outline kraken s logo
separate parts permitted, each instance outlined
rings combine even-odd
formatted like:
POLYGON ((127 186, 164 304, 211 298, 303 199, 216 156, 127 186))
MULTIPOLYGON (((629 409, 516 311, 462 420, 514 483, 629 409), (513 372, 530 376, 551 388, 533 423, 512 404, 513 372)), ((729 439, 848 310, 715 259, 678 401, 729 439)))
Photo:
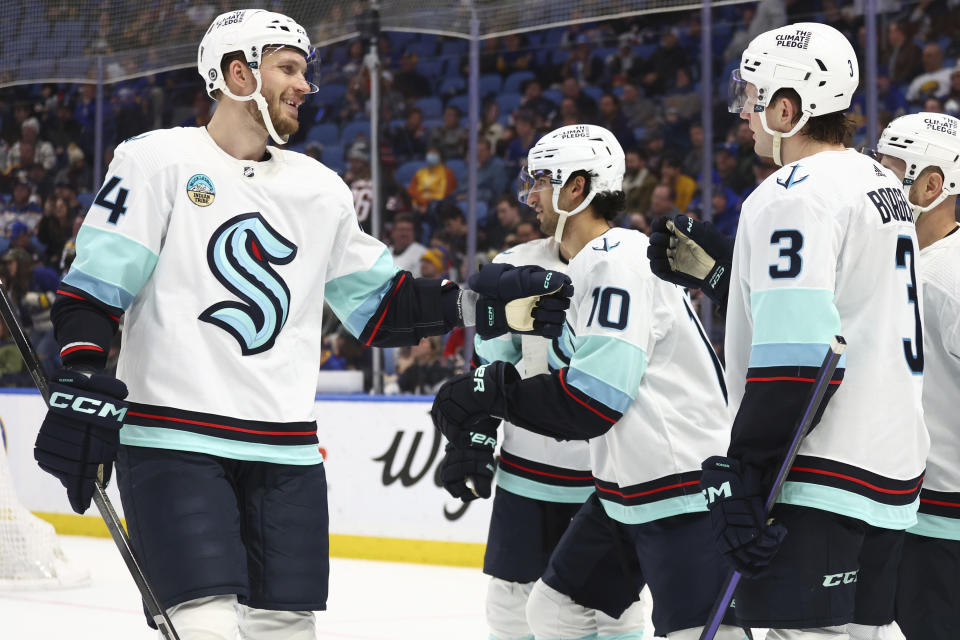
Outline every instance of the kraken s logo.
POLYGON ((199 319, 224 329, 239 342, 243 356, 260 353, 271 349, 288 316, 291 296, 288 287, 271 265, 287 264, 296 257, 297 247, 277 233, 263 218, 258 211, 237 216, 227 221, 216 230, 208 245, 207 253, 208 265, 219 282, 244 302, 225 301, 215 304, 200 314, 199 319))

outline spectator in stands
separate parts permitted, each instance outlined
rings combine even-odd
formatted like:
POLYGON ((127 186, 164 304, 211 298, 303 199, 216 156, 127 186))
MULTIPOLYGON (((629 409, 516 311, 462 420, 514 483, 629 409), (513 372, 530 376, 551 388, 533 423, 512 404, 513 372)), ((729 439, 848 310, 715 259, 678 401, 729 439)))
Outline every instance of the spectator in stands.
POLYGON ((514 234, 515 235, 517 244, 521 244, 542 238, 543 236, 540 231, 539 224, 533 221, 526 220, 522 220, 516 226, 514 234))
POLYGON ((648 97, 661 96, 667 89, 675 76, 675 72, 679 68, 688 66, 689 60, 687 52, 679 46, 678 34, 676 28, 669 28, 663 32, 660 44, 648 60, 638 68, 639 80, 648 97))
POLYGON ((676 208, 680 211, 685 211, 697 189, 696 181, 691 177, 683 173, 683 164, 681 159, 676 153, 672 151, 664 155, 661 165, 661 183, 670 186, 674 193, 676 208))
POLYGON ((431 202, 441 200, 450 196, 455 192, 457 185, 456 179, 452 171, 443 162, 440 150, 432 146, 427 149, 426 158, 427 166, 417 170, 411 180, 408 190, 414 209, 421 213, 426 213, 428 206, 431 202))
POLYGON ((644 234, 649 236, 651 231, 650 222, 645 214, 638 212, 634 212, 627 214, 625 222, 626 228, 637 230, 644 234))
MULTIPOLYGON (((350 78, 348 82, 346 91, 340 101, 340 107, 337 118, 341 125, 346 124, 357 117, 366 113, 366 86, 362 76, 357 75, 350 78)), ((354 142, 351 140, 346 143, 354 142)))
POLYGON ((439 149, 444 158, 462 158, 466 157, 467 137, 467 129, 461 124, 462 114, 459 108, 453 105, 445 107, 442 124, 431 131, 429 137, 429 145, 439 149))
POLYGON ((45 210, 43 216, 38 223, 36 231, 37 238, 45 247, 43 263, 53 267, 58 268, 65 244, 72 234, 72 221, 67 201, 62 197, 51 196, 45 202, 45 210))
POLYGON ((55 185, 67 186, 74 191, 74 197, 78 191, 89 191, 92 187, 92 169, 86 161, 84 153, 77 144, 71 143, 66 148, 67 165, 56 174, 54 181, 55 185))
POLYGON ((752 171, 754 178, 753 183, 745 190, 741 193, 741 201, 745 200, 761 183, 778 170, 778 168, 771 158, 763 158, 754 154, 754 162, 752 167, 752 171))
POLYGON ((422 120, 422 111, 415 107, 409 110, 404 125, 391 131, 389 135, 390 142, 398 162, 403 162, 424 157, 427 142, 422 120))
POLYGON ((680 66, 676 71, 663 99, 664 110, 675 109, 681 120, 686 122, 699 115, 701 111, 701 101, 698 87, 694 84, 689 69, 680 66))
POLYGON ((516 225, 521 221, 520 205, 510 193, 503 193, 496 199, 495 214, 490 216, 482 232, 482 243, 478 241, 478 246, 482 246, 486 250, 493 249, 496 253, 503 249, 508 235, 514 233, 516 225))
MULTIPOLYGON (((744 182, 739 174, 739 163, 737 153, 738 148, 736 143, 726 143, 717 147, 714 152, 714 161, 713 180, 718 183, 731 188, 739 192, 748 186, 750 182, 744 182)), ((751 162, 751 181, 752 179, 752 160, 751 162)))
POLYGON ((628 148, 625 157, 625 170, 622 187, 626 197, 625 206, 625 211, 637 211, 644 212, 649 209, 652 192, 658 183, 658 178, 647 168, 647 157, 645 152, 638 148, 628 148))
POLYGON ((369 145, 366 139, 361 138, 352 144, 347 154, 347 169, 343 176, 344 181, 352 192, 354 205, 358 221, 363 229, 369 233, 372 228, 373 185, 371 177, 369 145))
POLYGON ((941 100, 935 97, 928 97, 924 102, 923 107, 923 111, 933 113, 944 113, 943 102, 942 104, 941 100))
POLYGON ((597 123, 612 132, 623 148, 628 148, 634 146, 636 142, 633 132, 620 108, 620 104, 618 99, 613 93, 606 93, 601 98, 599 102, 599 115, 597 123))
MULTIPOLYGON (((477 201, 489 204, 507 188, 508 178, 506 167, 502 159, 493 155, 489 142, 482 135, 477 142, 477 201)), ((467 198, 468 182, 464 181, 458 188, 457 199, 461 201, 467 198)))
POLYGON ((944 97, 944 111, 947 113, 956 117, 960 112, 960 67, 952 71, 950 78, 950 90, 947 96, 944 97))
POLYGON ((49 141, 39 139, 39 120, 35 117, 30 117, 21 124, 21 137, 10 149, 7 156, 7 165, 5 169, 7 173, 17 168, 24 168, 35 162, 40 164, 48 171, 53 169, 56 163, 56 157, 53 146, 49 141), (21 155, 21 149, 24 143, 33 147, 33 157, 31 162, 21 155))
POLYGON ((500 149, 500 142, 504 135, 505 128, 499 121, 499 106, 495 101, 491 100, 485 104, 482 113, 481 123, 479 123, 480 133, 490 144, 490 146, 496 155, 503 155, 506 149, 500 149))
POLYGON ((682 211, 675 205, 676 196, 672 187, 668 184, 664 183, 659 183, 653 190, 651 196, 650 207, 646 215, 648 219, 652 221, 664 216, 673 216, 678 214, 682 211))
POLYGON ((604 72, 603 62, 593 54, 589 39, 584 34, 578 37, 576 46, 572 48, 569 56, 561 68, 561 75, 565 78, 575 79, 579 85, 597 85, 603 80, 604 72))
POLYGON ((664 135, 659 128, 654 128, 648 132, 647 136, 643 143, 643 147, 646 153, 647 157, 648 168, 659 177, 662 158, 664 153, 665 145, 664 135))
POLYGON ((54 190, 54 179, 52 173, 45 171, 43 166, 37 163, 33 163, 25 168, 25 176, 27 180, 33 187, 33 193, 36 197, 37 204, 45 203, 54 190))
POLYGON ((627 84, 623 86, 623 91, 620 101, 620 106, 622 111, 627 119, 628 126, 632 128, 645 127, 650 126, 651 122, 656 118, 657 112, 657 106, 654 101, 641 96, 639 91, 635 85, 631 84, 627 84))
POLYGON ((43 213, 42 209, 33 193, 32 185, 24 178, 20 178, 14 184, 12 198, 7 204, 3 205, 2 214, 0 214, 0 223, 7 237, 12 237, 13 223, 20 222, 28 232, 36 226, 43 213))
POLYGON ((348 77, 352 77, 358 74, 364 70, 364 51, 365 49, 363 41, 359 39, 354 39, 349 45, 347 53, 347 61, 341 64, 341 72, 348 77))
MULTIPOLYGON (((31 231, 27 224, 21 220, 16 220, 8 226, 9 231, 10 249, 21 249, 35 259, 39 258, 40 252, 39 248, 35 244, 31 236, 31 231)), ((35 222, 39 224, 39 216, 35 222)))
POLYGON ((539 138, 535 125, 535 114, 524 110, 517 112, 515 120, 516 135, 510 142, 507 148, 505 160, 508 172, 515 175, 519 172, 521 163, 525 160, 529 151, 536 143, 539 138))
POLYGON ((401 64, 400 71, 395 74, 393 81, 393 86, 405 99, 409 101, 424 97, 431 95, 431 88, 429 80, 422 74, 416 70, 417 58, 416 54, 405 54, 401 59, 401 64))
MULTIPOLYGON (((74 111, 74 118, 77 122, 80 129, 80 136, 75 141, 88 157, 94 157, 95 126, 96 116, 96 89, 94 84, 82 84, 78 91, 78 98, 74 111)), ((115 141, 112 107, 109 102, 104 101, 102 117, 104 125, 103 138, 105 146, 112 146, 115 141)))
POLYGON ((568 126, 582 123, 585 120, 581 116, 576 103, 572 98, 564 97, 561 101, 560 107, 555 117, 554 122, 551 127, 555 129, 564 126, 568 126))
POLYGON ((390 247, 395 263, 400 269, 410 271, 414 277, 421 277, 420 259, 426 249, 424 246, 415 241, 416 235, 416 223, 414 217, 408 214, 398 214, 394 219, 390 232, 390 247))
POLYGON ((419 260, 421 277, 428 278, 438 278, 445 277, 446 273, 445 262, 445 255, 441 249, 437 248, 431 248, 423 251, 419 260))
POLYGON ((737 30, 724 50, 724 61, 728 62, 739 59, 743 51, 754 38, 760 34, 787 24, 787 18, 784 0, 763 0, 755 6, 747 5, 742 9, 742 23, 741 28, 737 30))
POLYGON ((540 119, 538 126, 543 126, 551 121, 555 114, 557 106, 554 102, 543 96, 541 82, 535 77, 524 82, 522 86, 523 96, 518 108, 533 112, 540 119))
POLYGON ((323 151, 323 145, 316 141, 311 141, 306 143, 304 150, 304 154, 317 161, 322 163, 323 151))
POLYGON ((401 392, 416 394, 434 394, 444 381, 455 373, 453 366, 442 359, 444 340, 443 336, 431 336, 423 338, 417 345, 409 347, 409 355, 405 357, 401 355, 396 358, 396 368, 399 375, 398 384, 401 392))
POLYGON ((451 254, 454 258, 455 262, 459 262, 458 258, 466 253, 466 242, 469 229, 463 211, 456 205, 449 203, 442 203, 438 206, 437 215, 451 250, 451 254))
POLYGON ((913 79, 910 84, 906 94, 907 101, 911 103, 921 102, 929 97, 941 98, 946 96, 950 89, 950 77, 954 69, 943 67, 944 56, 941 47, 935 43, 929 43, 923 47, 922 60, 924 73, 913 79))
POLYGON ((65 101, 61 101, 56 108, 56 117, 49 119, 50 126, 45 128, 45 135, 54 147, 54 151, 58 155, 62 154, 68 146, 78 139, 80 132, 80 128, 73 115, 73 111, 69 103, 65 101))
POLYGON ((894 84, 903 85, 908 83, 923 71, 923 67, 921 59, 922 55, 920 48, 913 42, 904 23, 900 22, 890 22, 887 31, 887 48, 886 55, 881 57, 881 63, 887 67, 890 78, 894 84))
POLYGON ((503 43, 504 46, 497 57, 496 64, 496 68, 499 73, 506 76, 517 71, 521 71, 530 70, 533 62, 533 52, 527 48, 526 39, 522 34, 510 34, 504 38, 503 43))
POLYGON ((628 82, 628 78, 634 69, 642 63, 641 59, 633 52, 634 36, 630 31, 618 35, 618 47, 616 51, 607 56, 604 62, 604 66, 606 74, 604 82, 605 86, 619 86, 628 82))
POLYGON ((204 90, 198 90, 193 93, 192 105, 194 112, 192 116, 179 124, 182 127, 205 127, 210 121, 212 114, 212 109, 213 103, 204 90))
POLYGON ((684 171, 687 175, 698 176, 702 173, 703 153, 703 144, 704 140, 702 124, 695 122, 688 127, 688 136, 690 143, 690 147, 685 156, 683 162, 684 171))
POLYGON ((12 118, 4 117, 2 124, 2 138, 11 145, 20 137, 22 129, 22 125, 31 115, 32 109, 30 103, 21 101, 15 103, 12 112, 12 118))
POLYGON ((592 121, 596 118, 597 108, 596 102, 588 95, 582 91, 580 83, 576 78, 570 77, 566 77, 563 81, 561 90, 564 98, 568 98, 573 100, 581 116, 588 121, 592 121))

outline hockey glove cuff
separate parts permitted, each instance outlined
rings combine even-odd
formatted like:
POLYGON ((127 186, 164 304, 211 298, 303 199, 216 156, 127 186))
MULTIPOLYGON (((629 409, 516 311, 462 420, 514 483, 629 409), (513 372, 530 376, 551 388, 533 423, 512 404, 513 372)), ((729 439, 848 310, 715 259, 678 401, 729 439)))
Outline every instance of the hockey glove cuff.
POLYGON ((728 293, 733 254, 734 240, 717 230, 709 223, 703 223, 681 214, 671 218, 660 218, 651 225, 650 243, 647 254, 652 272, 662 279, 687 288, 700 289, 720 307, 725 307, 728 293))
POLYGON ((471 276, 468 282, 470 288, 479 295, 476 306, 476 329, 479 337, 486 339, 501 335, 507 331, 553 337, 561 335, 573 287, 569 278, 565 274, 530 265, 519 267, 498 263, 486 265, 477 273, 471 276))
POLYGON ((456 446, 460 445, 463 431, 472 431, 494 436, 500 419, 508 419, 506 392, 507 386, 520 380, 519 374, 513 365, 507 362, 497 361, 451 378, 438 390, 431 411, 434 425, 456 446), (491 415, 498 420, 490 420, 491 415))
POLYGON ((718 549, 732 566, 746 577, 754 577, 762 573, 774 558, 787 531, 784 526, 767 520, 764 511, 764 499, 761 495, 760 473, 750 467, 742 468, 738 460, 714 455, 703 462, 700 485, 706 499, 710 515, 713 534, 718 549))
POLYGON ((104 466, 103 484, 109 481, 119 442, 119 431, 127 412, 127 388, 121 381, 108 376, 96 374, 89 377, 82 373, 61 369, 56 371, 49 381, 50 394, 48 411, 41 425, 35 445, 34 457, 42 469, 58 478, 66 489, 72 510, 81 514, 89 508, 100 464, 104 466))
POLYGON ((496 445, 496 439, 484 432, 465 432, 461 438, 461 446, 455 446, 452 442, 446 445, 446 452, 439 469, 440 480, 447 492, 452 496, 466 502, 479 498, 489 498, 491 494, 492 482, 495 470, 494 450, 496 445))

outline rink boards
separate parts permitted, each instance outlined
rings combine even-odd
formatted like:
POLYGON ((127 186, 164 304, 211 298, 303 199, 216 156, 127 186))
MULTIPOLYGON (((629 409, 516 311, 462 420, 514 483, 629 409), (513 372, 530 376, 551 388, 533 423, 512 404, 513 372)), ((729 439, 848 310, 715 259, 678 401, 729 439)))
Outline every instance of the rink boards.
MULTIPOLYGON (((490 501, 475 501, 466 506, 448 496, 436 480, 436 471, 443 454, 442 438, 433 427, 428 414, 433 397, 348 395, 344 396, 318 396, 316 406, 320 447, 325 459, 329 492, 331 551, 333 556, 480 567, 490 511, 490 501)), ((109 535, 94 507, 82 516, 71 513, 64 490, 58 481, 40 470, 33 459, 32 446, 46 407, 35 390, 4 389, 0 391, 0 415, 7 437, 8 460, 19 502, 38 515, 52 522, 60 533, 102 536, 109 535)), ((123 510, 115 485, 107 491, 118 510, 123 510)))

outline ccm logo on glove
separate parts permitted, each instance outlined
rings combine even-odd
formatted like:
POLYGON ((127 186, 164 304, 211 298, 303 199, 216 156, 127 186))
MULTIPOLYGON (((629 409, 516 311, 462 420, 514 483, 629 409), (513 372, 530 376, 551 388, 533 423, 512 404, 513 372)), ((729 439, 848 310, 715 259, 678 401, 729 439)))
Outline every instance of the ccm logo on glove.
POLYGON ((69 408, 77 412, 105 417, 113 416, 122 425, 127 410, 126 406, 118 407, 110 403, 87 397, 60 392, 55 392, 50 395, 49 402, 50 406, 63 409, 69 408))

